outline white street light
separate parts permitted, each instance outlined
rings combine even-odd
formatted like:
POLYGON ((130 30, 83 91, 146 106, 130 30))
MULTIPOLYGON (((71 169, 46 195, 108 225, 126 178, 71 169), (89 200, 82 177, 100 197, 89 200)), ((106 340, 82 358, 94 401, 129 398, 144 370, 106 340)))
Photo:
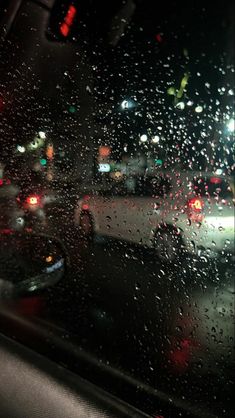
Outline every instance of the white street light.
POLYGON ((182 100, 180 103, 179 101, 176 105, 176 108, 180 110, 183 110, 185 108, 185 104, 182 100))
POLYGON ((233 133, 235 130, 235 122, 233 118, 229 120, 227 124, 227 128, 229 132, 233 133))
POLYGON ((20 153, 24 153, 25 151, 25 147, 20 145, 17 145, 17 149, 20 153))
POLYGON ((121 103, 121 105, 120 105, 123 110, 127 110, 135 108, 137 104, 135 100, 130 98, 131 99, 124 99, 121 103))
POLYGON ((122 109, 129 109, 131 105, 130 101, 127 100, 123 100, 121 104, 122 109))
POLYGON ((157 135, 156 135, 152 138, 152 142, 154 143, 158 143, 160 141, 160 137, 157 135))
POLYGON ((201 113, 203 111, 203 107, 199 105, 197 107, 196 105, 195 112, 197 113, 201 113))
POLYGON ((140 137, 140 141, 142 142, 146 142, 148 138, 146 134, 142 134, 140 137))
POLYGON ((45 139, 46 137, 46 133, 42 131, 40 131, 39 130, 38 135, 41 139, 45 139))

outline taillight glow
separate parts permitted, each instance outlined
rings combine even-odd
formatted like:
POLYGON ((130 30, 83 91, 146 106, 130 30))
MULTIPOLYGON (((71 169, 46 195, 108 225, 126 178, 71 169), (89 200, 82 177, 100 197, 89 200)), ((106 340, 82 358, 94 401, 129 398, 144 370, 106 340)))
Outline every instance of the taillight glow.
POLYGON ((89 205, 88 201, 90 200, 90 195, 84 195, 83 200, 82 208, 83 210, 87 210, 89 209, 89 205))
POLYGON ((60 33, 65 37, 67 37, 69 33, 69 29, 70 30, 68 26, 65 22, 63 22, 60 27, 60 33))
POLYGON ((171 365, 175 372, 180 373, 185 372, 188 368, 190 360, 192 357, 193 352, 196 347, 197 349, 197 345, 195 342, 188 339, 184 339, 184 340, 177 342, 173 342, 173 346, 169 354, 169 358, 171 365))
POLYGON ((69 26, 71 26, 73 23, 77 12, 76 8, 72 5, 70 5, 64 20, 67 24, 69 26))
POLYGON ((11 181, 8 179, 0 178, 0 186, 3 186, 4 184, 9 185, 11 184, 11 181))
POLYGON ((40 200, 39 196, 34 195, 30 195, 32 196, 29 196, 26 198, 26 202, 30 205, 34 206, 39 205, 40 201, 40 200))
POLYGON ((210 183, 215 184, 221 184, 222 183, 222 179, 217 177, 214 177, 210 178, 210 183))
POLYGON ((191 199, 190 199, 188 203, 188 207, 193 211, 195 212, 200 213, 203 209, 204 204, 202 200, 198 198, 193 198, 191 199))
POLYGON ((5 228, 6 229, 1 229, 0 232, 0 234, 7 235, 13 234, 15 232, 11 229, 5 228))
POLYGON ((89 205, 87 204, 83 204, 82 207, 83 210, 88 210, 89 209, 89 205))

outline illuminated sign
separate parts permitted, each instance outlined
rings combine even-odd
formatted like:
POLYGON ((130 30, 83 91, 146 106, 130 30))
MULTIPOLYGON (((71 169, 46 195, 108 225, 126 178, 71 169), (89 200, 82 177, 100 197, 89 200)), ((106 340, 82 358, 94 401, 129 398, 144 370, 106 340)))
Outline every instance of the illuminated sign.
POLYGON ((162 165, 163 163, 164 162, 160 159, 155 159, 155 165, 162 165))
POLYGON ((67 37, 69 35, 70 31, 75 19, 77 13, 77 9, 72 5, 70 5, 68 9, 65 17, 63 22, 61 23, 60 28, 60 33, 65 37, 67 37))
POLYGON ((98 167, 98 171, 101 172, 110 172, 111 169, 110 164, 104 163, 103 164, 99 164, 98 167))

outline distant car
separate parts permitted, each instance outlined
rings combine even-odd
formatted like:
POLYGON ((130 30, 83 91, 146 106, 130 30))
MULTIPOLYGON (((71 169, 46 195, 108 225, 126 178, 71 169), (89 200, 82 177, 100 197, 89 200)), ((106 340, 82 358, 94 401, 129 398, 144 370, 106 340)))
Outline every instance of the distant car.
POLYGON ((79 201, 75 211, 75 222, 80 228, 81 233, 86 237, 91 237, 94 233, 125 240, 145 246, 155 248, 158 257, 163 260, 173 262, 183 249, 190 253, 211 258, 219 254, 228 255, 234 254, 234 199, 232 181, 230 177, 204 172, 174 171, 163 171, 153 176, 127 178, 124 182, 116 184, 107 192, 96 195, 86 195, 79 201))
POLYGON ((55 196, 52 191, 48 191, 47 189, 40 186, 40 184, 28 184, 27 186, 22 182, 17 182, 3 176, 0 180, 0 233, 10 233, 16 231, 18 232, 28 230, 35 230, 47 226, 47 206, 55 200, 55 196))

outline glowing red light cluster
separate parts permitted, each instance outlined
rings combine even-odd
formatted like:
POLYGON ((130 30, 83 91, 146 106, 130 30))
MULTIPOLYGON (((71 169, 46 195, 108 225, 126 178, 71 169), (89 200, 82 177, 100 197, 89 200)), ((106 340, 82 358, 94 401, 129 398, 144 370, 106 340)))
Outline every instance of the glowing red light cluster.
POLYGON ((3 179, 5 178, 2 179, 1 177, 0 182, 0 186, 3 186, 4 184, 8 185, 12 183, 11 182, 9 179, 3 179))
POLYGON ((82 207, 83 210, 88 210, 89 209, 89 205, 87 204, 83 204, 82 207))
POLYGON ((70 5, 67 12, 63 22, 61 23, 60 28, 60 33, 65 37, 67 37, 69 34, 77 13, 77 9, 72 5, 70 5))
POLYGON ((222 183, 222 179, 217 177, 214 177, 210 178, 210 183, 215 184, 221 184, 222 183))
POLYGON ((39 196, 33 195, 29 196, 26 199, 26 203, 28 203, 30 205, 34 206, 39 205, 40 201, 39 196))
POLYGON ((191 199, 190 199, 188 203, 188 207, 195 212, 199 213, 200 212, 202 211, 204 205, 202 200, 198 198, 193 198, 191 199))

